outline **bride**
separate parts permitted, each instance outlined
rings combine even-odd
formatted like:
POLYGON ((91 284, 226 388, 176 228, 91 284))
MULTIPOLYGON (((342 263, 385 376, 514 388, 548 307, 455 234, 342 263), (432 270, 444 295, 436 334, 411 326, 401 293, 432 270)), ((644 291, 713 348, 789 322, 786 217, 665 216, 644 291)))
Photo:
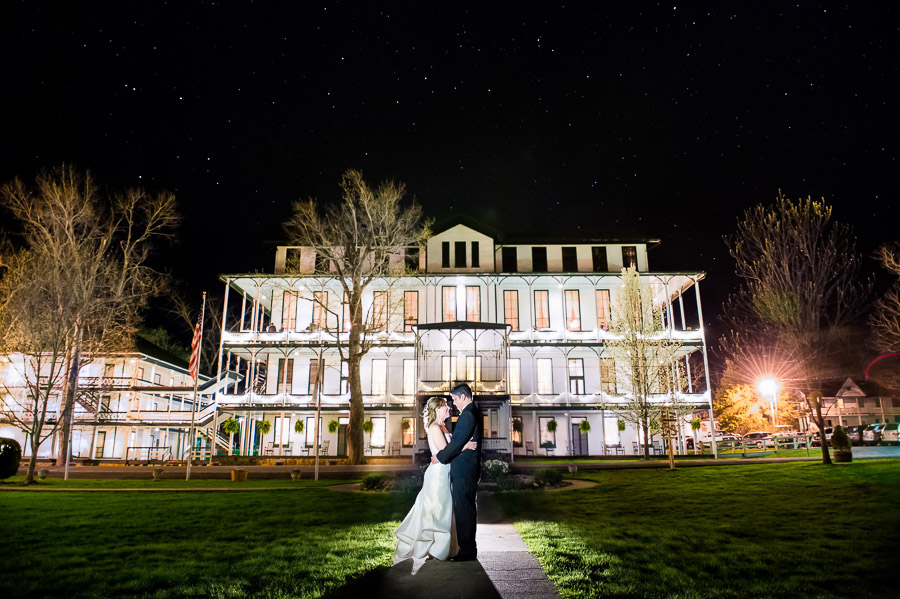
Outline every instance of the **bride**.
MULTIPOLYGON (((426 471, 422 487, 412 508, 395 533, 397 544, 393 564, 413 558, 412 575, 416 573, 429 557, 445 560, 455 554, 457 550, 453 519, 450 483, 450 465, 431 462, 426 471)), ((447 445, 450 436, 442 424, 449 415, 449 407, 442 397, 431 397, 427 403, 423 415, 430 451, 433 456, 447 445)), ((477 449, 477 442, 468 442, 466 449, 477 449)))

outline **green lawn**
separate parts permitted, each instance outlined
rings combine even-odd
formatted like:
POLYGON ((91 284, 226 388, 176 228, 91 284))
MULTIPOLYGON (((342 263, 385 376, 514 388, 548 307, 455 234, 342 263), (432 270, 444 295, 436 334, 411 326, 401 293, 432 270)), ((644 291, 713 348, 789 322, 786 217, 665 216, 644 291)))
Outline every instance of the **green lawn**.
MULTIPOLYGON (((247 481, 266 490, 238 493, 117 493, 1 492, 0 597, 152 597, 156 598, 207 597, 317 597, 372 569, 390 566, 394 542, 392 534, 413 501, 411 497, 397 494, 366 494, 335 492, 308 481, 247 481)), ((68 481, 72 487, 173 486, 225 486, 237 484, 224 481, 114 481, 68 481)), ((54 487, 63 481, 51 480, 54 487)))
POLYGON ((792 463, 670 470, 617 470, 580 473, 578 477, 600 483, 591 489, 557 493, 527 493, 497 496, 526 542, 564 597, 792 598, 896 597, 896 574, 900 566, 900 461, 865 461, 829 467, 816 463, 792 463))

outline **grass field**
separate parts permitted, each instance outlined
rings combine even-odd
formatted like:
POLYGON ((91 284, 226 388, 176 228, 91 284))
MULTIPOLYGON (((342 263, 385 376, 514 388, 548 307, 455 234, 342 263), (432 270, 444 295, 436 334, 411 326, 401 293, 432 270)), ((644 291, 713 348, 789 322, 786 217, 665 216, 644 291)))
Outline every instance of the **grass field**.
MULTIPOLYGON (((308 481, 249 481, 245 484, 266 490, 237 493, 113 493, 1 492, 0 597, 143 597, 168 598, 317 597, 374 568, 390 566, 393 549, 393 533, 412 501, 407 495, 337 493, 308 481)), ((82 488, 185 486, 184 481, 54 481, 54 487, 64 484, 82 488)), ((199 487, 235 485, 224 481, 192 481, 186 486, 199 487)))
POLYGON ((508 515, 564 597, 792 598, 897 597, 896 573, 900 565, 900 461, 870 461, 830 467, 813 462, 670 470, 623 470, 601 471, 577 476, 600 484, 590 489, 553 494, 532 493, 498 496, 508 515))
MULTIPOLYGON (((666 470, 611 470, 577 474, 600 484, 588 489, 555 493, 523 492, 496 496, 564 597, 782 598, 895 597, 895 575, 900 568, 900 460, 863 462, 829 467, 809 462, 666 470)), ((53 488, 126 489, 115 493, 0 491, 0 597, 140 597, 171 598, 318 597, 373 569, 390 566, 393 549, 393 531, 414 500, 410 495, 337 493, 311 481, 251 480, 240 486, 255 490, 239 493, 143 493, 137 489, 233 487, 228 481, 47 480, 40 484, 53 488)))

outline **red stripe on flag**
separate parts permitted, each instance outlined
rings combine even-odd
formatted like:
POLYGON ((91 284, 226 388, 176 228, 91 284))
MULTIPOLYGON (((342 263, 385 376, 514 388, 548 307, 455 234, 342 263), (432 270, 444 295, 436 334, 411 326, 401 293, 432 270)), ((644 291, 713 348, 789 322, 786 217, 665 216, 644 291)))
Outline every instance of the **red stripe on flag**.
POLYGON ((196 381, 198 376, 200 353, 201 324, 198 322, 195 328, 191 346, 191 356, 189 364, 189 371, 192 378, 196 381))

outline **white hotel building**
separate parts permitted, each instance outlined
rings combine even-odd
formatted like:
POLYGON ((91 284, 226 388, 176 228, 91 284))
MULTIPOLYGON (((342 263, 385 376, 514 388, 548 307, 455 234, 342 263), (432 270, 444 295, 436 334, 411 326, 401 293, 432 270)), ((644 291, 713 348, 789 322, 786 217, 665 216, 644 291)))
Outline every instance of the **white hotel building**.
MULTIPOLYGON (((511 455, 597 455, 633 452, 638 433, 631 424, 622 432, 618 424, 625 391, 607 351, 609 307, 618 287, 623 266, 635 265, 664 311, 668 333, 682 343, 678 362, 686 384, 678 400, 707 410, 711 404, 705 381, 695 390, 693 381, 704 381, 707 362, 699 287, 703 272, 652 272, 648 263, 648 246, 658 241, 504 242, 481 226, 464 220, 435 232, 423 248, 409 248, 396 254, 397 275, 370 283, 363 298, 363 308, 381 328, 360 366, 366 418, 374 429, 365 435, 366 455, 413 455, 427 448, 419 415, 427 397, 447 394, 453 383, 468 382, 484 415, 485 451, 511 455), (587 419, 590 431, 582 434, 578 425, 587 419)), ((341 282, 323 270, 312 248, 279 246, 273 274, 225 274, 225 314, 240 314, 240 318, 223 329, 219 378, 239 381, 223 385, 216 394, 216 422, 233 415, 242 426, 234 441, 241 454, 311 456, 314 442, 315 382, 319 357, 324 361, 321 410, 323 450, 330 456, 345 455, 349 404, 347 372, 337 348, 346 341, 347 322, 341 282), (255 429, 259 420, 270 420, 273 428, 263 437, 255 429), (294 432, 298 418, 305 424, 303 433, 294 432), (288 273, 287 264, 299 264, 288 273)))

